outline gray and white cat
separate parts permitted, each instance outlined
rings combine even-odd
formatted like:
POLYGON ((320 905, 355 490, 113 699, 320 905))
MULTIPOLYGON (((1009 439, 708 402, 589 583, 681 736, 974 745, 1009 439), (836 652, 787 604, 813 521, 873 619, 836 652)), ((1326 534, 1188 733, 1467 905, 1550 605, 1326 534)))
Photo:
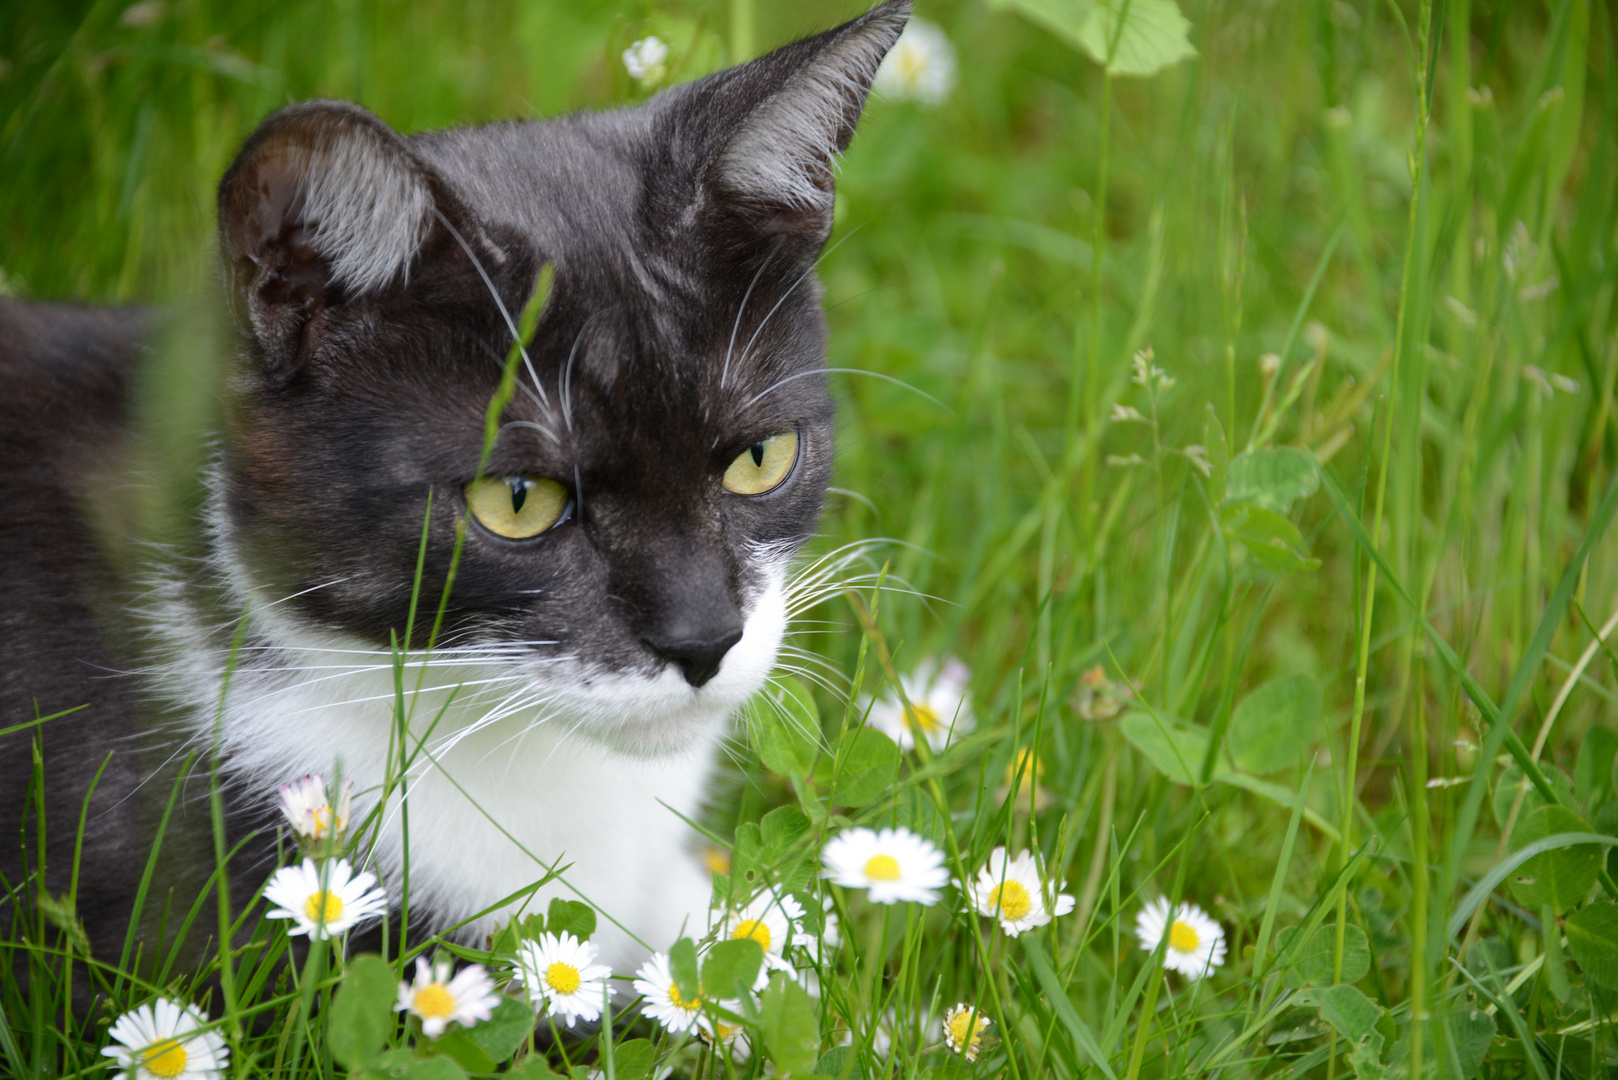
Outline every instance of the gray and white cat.
POLYGON ((142 589, 101 553, 83 510, 128 438, 128 388, 149 320, 145 314, 0 302, 0 505, 0 728, 87 702, 87 708, 42 726, 51 842, 42 854, 19 846, 35 730, 0 737, 0 871, 15 888, 43 861, 45 888, 66 891, 80 799, 105 763, 88 813, 77 903, 99 952, 120 941, 154 816, 141 716, 164 710, 196 749, 219 737, 235 836, 259 826, 236 876, 258 886, 277 785, 314 772, 353 779, 357 819, 374 805, 399 763, 393 642, 409 640, 401 696, 411 716, 407 854, 399 795, 383 808, 373 863, 395 898, 408 865, 411 924, 479 940, 504 913, 473 917, 559 862, 567 869, 535 898, 582 895, 601 910, 604 957, 621 970, 702 920, 710 888, 689 847, 719 740, 773 668, 788 621, 788 564, 813 532, 832 467, 832 407, 823 376, 826 334, 813 268, 832 225, 834 156, 847 146, 879 62, 904 27, 909 3, 894 0, 839 28, 664 93, 633 109, 403 136, 355 105, 316 100, 277 111, 249 139, 219 186, 219 228, 226 293, 238 335, 198 565, 160 567, 163 584, 142 589), (554 283, 481 480, 484 420, 523 306, 544 264, 554 267, 554 283), (461 524, 465 533, 436 648, 425 656, 461 524), (139 625, 105 598, 134 595, 139 625))

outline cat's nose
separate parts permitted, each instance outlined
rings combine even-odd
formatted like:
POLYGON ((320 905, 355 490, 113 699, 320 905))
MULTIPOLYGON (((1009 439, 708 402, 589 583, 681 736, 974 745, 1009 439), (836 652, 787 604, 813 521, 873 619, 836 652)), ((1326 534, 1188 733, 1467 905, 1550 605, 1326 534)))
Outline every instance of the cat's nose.
POLYGON ((738 613, 735 623, 707 627, 691 626, 682 627, 658 640, 648 639, 648 644, 661 655, 678 664, 687 682, 694 688, 699 688, 716 676, 725 655, 741 639, 743 631, 738 613))

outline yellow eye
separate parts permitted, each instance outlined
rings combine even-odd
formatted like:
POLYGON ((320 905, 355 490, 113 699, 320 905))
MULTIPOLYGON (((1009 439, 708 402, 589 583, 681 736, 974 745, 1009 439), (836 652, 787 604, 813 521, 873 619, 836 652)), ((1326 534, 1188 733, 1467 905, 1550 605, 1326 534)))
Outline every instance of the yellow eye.
POLYGON ((562 518, 569 505, 569 492, 563 485, 551 479, 523 477, 483 477, 467 485, 464 491, 467 506, 481 525, 497 535, 512 539, 531 538, 552 527, 562 518))
POLYGON ((725 490, 742 495, 759 495, 774 489, 782 483, 794 465, 798 454, 798 434, 794 431, 785 431, 754 444, 739 455, 726 470, 722 480, 725 490))

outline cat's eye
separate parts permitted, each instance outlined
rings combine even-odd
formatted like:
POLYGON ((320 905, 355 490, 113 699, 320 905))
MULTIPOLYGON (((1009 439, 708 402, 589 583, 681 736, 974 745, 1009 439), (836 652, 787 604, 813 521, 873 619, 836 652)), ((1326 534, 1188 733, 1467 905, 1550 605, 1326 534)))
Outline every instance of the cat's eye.
POLYGON ((779 486, 790 473, 798 455, 798 432, 789 430, 762 440, 745 449, 729 466, 724 474, 722 484, 727 491, 742 495, 761 495, 779 486))
POLYGON ((546 531, 562 520, 570 505, 568 488, 549 478, 519 477, 482 477, 467 485, 464 491, 467 507, 482 526, 499 536, 511 539, 528 539, 546 531))

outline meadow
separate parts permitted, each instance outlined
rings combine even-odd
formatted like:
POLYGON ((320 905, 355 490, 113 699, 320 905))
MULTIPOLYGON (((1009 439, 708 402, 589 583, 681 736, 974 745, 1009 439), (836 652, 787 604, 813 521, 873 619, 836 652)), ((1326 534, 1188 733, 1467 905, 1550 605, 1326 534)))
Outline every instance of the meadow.
MULTIPOLYGON (((83 954, 67 900, 14 890, 0 908, 7 952, 28 955, 28 985, 0 964, 0 1072, 21 1078, 110 1075, 108 1024, 158 995, 197 1005, 230 1055, 229 1076, 673 1076, 1591 1078, 1618 1075, 1618 429, 1618 12, 1588 0, 1180 0, 1196 53, 1139 75, 1122 31, 1096 52, 1083 0, 921 0, 954 49, 955 82, 939 102, 875 96, 840 167, 836 232, 822 265, 840 414, 836 487, 802 582, 803 613, 778 683, 739 731, 705 828, 721 898, 769 883, 802 899, 800 972, 751 992, 756 957, 707 949, 700 980, 736 990, 699 1037, 669 1033, 647 1017, 556 1042, 530 1037, 526 1004, 435 1041, 390 1011, 407 958, 362 961, 319 946, 288 969, 284 927, 238 911, 257 944, 213 954, 203 972, 83 954), (943 886, 934 902, 876 903, 866 889, 816 883, 826 843, 859 827, 904 826, 938 849, 950 877, 971 884, 999 847, 1037 852, 1047 907, 1070 895, 1071 910, 1015 935, 973 909, 974 888, 943 886), (1166 898, 1200 949, 1220 939, 1219 962, 1170 970, 1184 940, 1141 941, 1138 916, 1166 898), (963 691, 930 698, 922 676, 953 656, 970 672, 963 691), (927 706, 957 727, 950 740, 903 739, 927 706), (105 1008, 81 1017, 67 1005, 74 979, 105 990, 105 1008), (960 1003, 992 1023, 946 1037, 946 1013, 960 1003), (885 712, 908 750, 872 731, 885 712)), ((0 295, 160 305, 179 313, 145 385, 145 490, 130 497, 130 528, 161 541, 195 508, 218 371, 211 343, 213 185, 257 119, 285 101, 323 95, 357 100, 403 131, 620 104, 646 95, 620 54, 651 33, 673 46, 667 79, 687 79, 858 13, 851 2, 284 1, 71 2, 0 8, 0 295)), ((458 957, 499 968, 538 922, 458 957)), ((1169 36, 1166 0, 1111 3, 1169 36)), ((565 905, 545 913, 551 930, 587 931, 594 918, 565 905)), ((675 985, 697 985, 696 947, 671 954, 675 985)))

